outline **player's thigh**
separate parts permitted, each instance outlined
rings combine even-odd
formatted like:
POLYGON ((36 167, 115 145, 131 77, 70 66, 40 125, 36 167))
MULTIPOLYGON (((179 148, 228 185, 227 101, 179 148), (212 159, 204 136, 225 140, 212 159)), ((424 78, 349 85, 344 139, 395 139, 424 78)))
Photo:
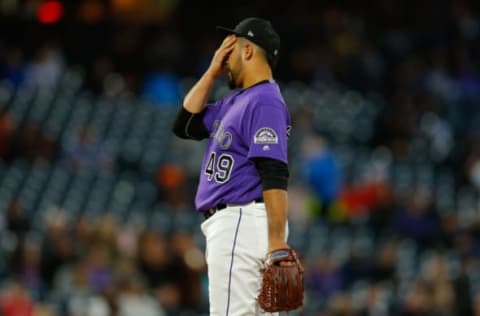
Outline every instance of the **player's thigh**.
POLYGON ((267 237, 258 232, 257 218, 243 208, 238 210, 219 213, 216 219, 203 224, 202 228, 207 239, 207 258, 209 281, 209 294, 211 315, 219 314, 224 315, 255 315, 259 313, 256 301, 260 286, 261 278, 260 272, 262 252, 259 248, 266 248, 266 240, 258 240, 267 237))

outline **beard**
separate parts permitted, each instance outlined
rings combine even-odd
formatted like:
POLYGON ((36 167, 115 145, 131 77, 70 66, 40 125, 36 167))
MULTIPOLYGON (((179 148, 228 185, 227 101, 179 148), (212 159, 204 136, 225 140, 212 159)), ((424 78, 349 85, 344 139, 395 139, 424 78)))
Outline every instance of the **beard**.
POLYGON ((237 86, 236 82, 235 77, 231 71, 229 70, 227 74, 228 87, 232 90, 237 88, 237 86))

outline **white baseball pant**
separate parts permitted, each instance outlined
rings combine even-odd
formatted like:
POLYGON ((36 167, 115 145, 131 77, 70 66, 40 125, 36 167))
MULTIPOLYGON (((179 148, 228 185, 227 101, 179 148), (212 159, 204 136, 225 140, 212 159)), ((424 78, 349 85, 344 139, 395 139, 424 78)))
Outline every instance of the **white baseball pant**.
MULTIPOLYGON (((278 313, 264 313, 258 305, 256 299, 259 293, 262 280, 260 270, 263 266, 268 249, 268 230, 267 215, 264 203, 253 202, 248 204, 231 206, 219 211, 202 223, 201 228, 206 238, 206 259, 208 268, 210 316, 278 315, 278 313)), ((288 227, 286 227, 286 239, 288 235, 288 227)))

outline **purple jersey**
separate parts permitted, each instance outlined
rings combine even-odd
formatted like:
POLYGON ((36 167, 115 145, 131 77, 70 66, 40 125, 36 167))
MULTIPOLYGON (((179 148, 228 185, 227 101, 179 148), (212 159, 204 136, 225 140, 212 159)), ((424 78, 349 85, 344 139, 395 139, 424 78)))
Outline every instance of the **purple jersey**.
POLYGON ((220 204, 243 204, 262 197, 262 189, 261 180, 254 163, 251 158, 259 157, 272 158, 287 163, 287 140, 291 122, 287 108, 276 83, 266 81, 243 90, 238 90, 221 100, 207 106, 203 120, 204 124, 210 132, 210 137, 203 161, 195 202, 197 210, 206 210, 220 204))

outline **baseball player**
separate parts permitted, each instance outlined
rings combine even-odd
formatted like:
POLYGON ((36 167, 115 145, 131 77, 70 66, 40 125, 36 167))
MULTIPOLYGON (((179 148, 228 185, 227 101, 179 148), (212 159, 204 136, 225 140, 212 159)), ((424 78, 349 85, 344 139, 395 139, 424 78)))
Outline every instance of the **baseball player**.
POLYGON ((195 203, 197 208, 206 218, 201 227, 206 239, 206 258, 208 266, 210 315, 263 315, 263 310, 259 307, 257 299, 262 283, 261 269, 264 265, 268 253, 280 249, 290 249, 286 243, 287 231, 287 186, 289 174, 287 163, 287 140, 291 125, 288 111, 278 86, 272 79, 272 71, 278 59, 280 39, 268 21, 257 18, 246 18, 233 29, 217 27, 226 32, 227 36, 215 53, 208 69, 187 94, 174 124, 173 131, 180 138, 198 140, 209 138, 203 160, 195 203), (206 103, 215 81, 224 74, 227 75, 229 85, 233 90, 226 98, 210 104, 206 103))

